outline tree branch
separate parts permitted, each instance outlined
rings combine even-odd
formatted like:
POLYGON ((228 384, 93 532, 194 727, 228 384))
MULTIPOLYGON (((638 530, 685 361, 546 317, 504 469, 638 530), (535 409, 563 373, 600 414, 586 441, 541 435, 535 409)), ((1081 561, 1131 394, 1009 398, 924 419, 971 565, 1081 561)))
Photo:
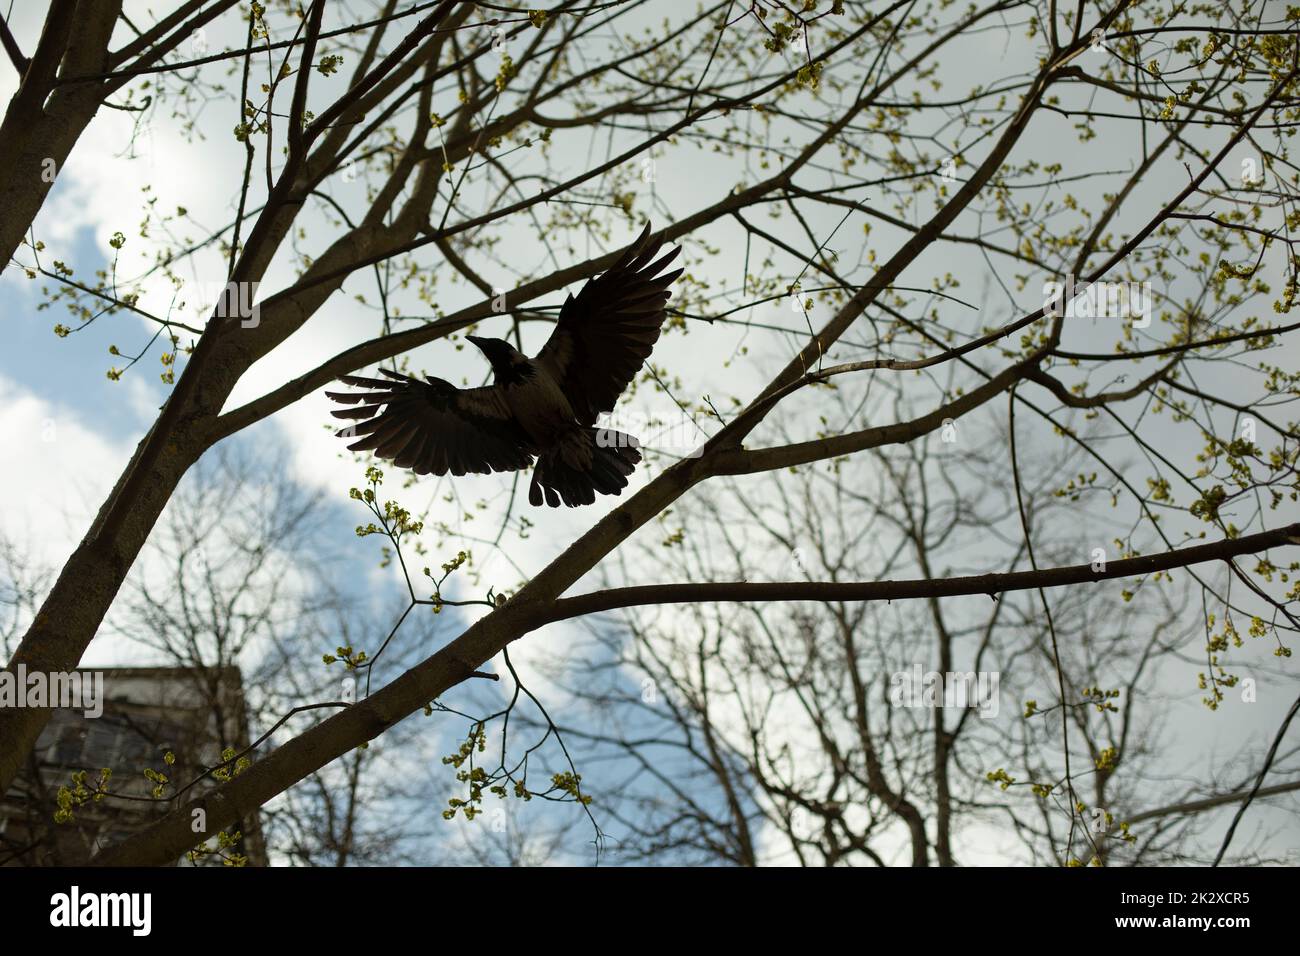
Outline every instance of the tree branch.
MULTIPOLYGON (((165 865, 193 845, 251 812, 316 769, 379 734, 420 707, 473 676, 479 667, 512 641, 545 624, 585 614, 637 605, 705 601, 789 600, 882 600, 978 594, 1071 584, 1166 570, 1211 560, 1221 560, 1277 546, 1300 544, 1299 523, 1267 532, 1169 552, 1112 562, 1100 573, 1085 565, 1031 572, 1003 573, 939 580, 838 584, 814 582, 763 584, 733 583, 669 585, 614 589, 557 601, 516 599, 474 623, 460 637, 371 696, 297 736, 218 789, 192 801, 95 858, 96 865, 165 865), (198 835, 190 828, 194 810, 204 809, 208 830, 198 835)), ((616 510, 593 530, 610 521, 623 524, 616 510)))
POLYGON ((1198 546, 1108 562, 1101 572, 1086 564, 1032 571, 995 573, 937 579, 867 582, 832 582, 810 581, 762 583, 740 582, 709 582, 637 586, 611 589, 557 600, 544 615, 546 623, 633 606, 691 603, 799 601, 885 601, 984 594, 994 596, 1002 592, 1079 584, 1153 573, 1216 560, 1225 560, 1279 546, 1300 545, 1300 522, 1274 530, 1198 546))

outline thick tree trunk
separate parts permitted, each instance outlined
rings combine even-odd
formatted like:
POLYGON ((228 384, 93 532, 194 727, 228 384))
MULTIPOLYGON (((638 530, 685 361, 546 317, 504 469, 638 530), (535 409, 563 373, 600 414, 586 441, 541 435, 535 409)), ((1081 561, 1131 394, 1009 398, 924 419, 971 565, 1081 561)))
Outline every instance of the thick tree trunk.
MULTIPOLYGON (((96 632, 147 537, 185 471, 198 455, 195 443, 182 437, 168 442, 113 536, 100 536, 97 530, 117 501, 123 484, 149 439, 143 440, 113 494, 108 498, 90 531, 71 555, 10 662, 11 669, 23 663, 29 673, 74 670, 96 632)), ((50 709, 0 708, 0 793, 7 790, 51 715, 50 709)))
MULTIPOLYGON (((304 278, 304 290, 263 307, 260 325, 250 330, 231 324, 210 325, 187 363, 174 392, 149 433, 143 438, 84 539, 71 555, 9 665, 25 664, 29 673, 73 670, 89 645, 153 527, 188 468, 217 440, 212 425, 237 381, 250 364, 297 329, 342 282, 343 276, 311 285, 312 274, 329 275, 339 265, 380 246, 409 241, 418 227, 418 219, 404 214, 389 228, 366 227, 349 234, 318 259, 313 272, 304 278)), ((7 790, 50 717, 50 709, 10 708, 0 711, 0 794, 7 790)), ((258 248, 277 245, 293 218, 266 212, 274 223, 258 248)), ((430 192, 434 185, 422 171, 418 182, 430 192)), ((263 263, 254 253, 252 269, 263 263)))
POLYGON ((108 68, 108 44, 123 0, 56 0, 51 5, 38 45, 28 64, 17 93, 12 98, 0 127, 0 142, 6 145, 5 163, 0 169, 0 269, 8 264, 21 243, 76 142, 101 105, 106 88, 102 81, 56 86, 56 75, 79 75, 100 73, 108 68))
MULTIPOLYGON (((248 364, 248 359, 222 328, 210 327, 199 343, 176 388, 148 434, 141 441, 90 528, 65 565, 10 662, 11 669, 24 663, 28 671, 56 672, 73 670, 90 644, 148 536, 185 473, 210 444, 208 427, 248 364)), ((0 793, 5 792, 51 716, 50 709, 7 708, 0 711, 0 793)))

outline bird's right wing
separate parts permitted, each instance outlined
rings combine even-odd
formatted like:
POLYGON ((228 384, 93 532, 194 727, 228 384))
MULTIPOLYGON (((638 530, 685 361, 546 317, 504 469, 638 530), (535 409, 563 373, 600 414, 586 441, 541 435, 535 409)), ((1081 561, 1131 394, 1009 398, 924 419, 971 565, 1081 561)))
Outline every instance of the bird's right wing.
POLYGON ((576 296, 570 296, 561 309, 555 329, 535 359, 561 387, 581 425, 592 426, 600 414, 611 411, 656 344, 664 321, 669 285, 682 273, 682 269, 660 274, 681 251, 679 246, 656 260, 664 240, 651 241, 648 221, 642 233, 604 274, 588 281, 576 296))
POLYGON ((372 450, 376 456, 420 474, 454 474, 504 472, 528 468, 537 450, 514 418, 498 387, 484 387, 462 390, 441 379, 431 378, 424 382, 384 369, 379 370, 393 381, 344 375, 341 382, 370 390, 362 392, 326 392, 328 398, 344 404, 364 403, 361 407, 332 411, 333 416, 342 419, 366 419, 337 432, 337 436, 359 438, 347 447, 354 451, 372 450))

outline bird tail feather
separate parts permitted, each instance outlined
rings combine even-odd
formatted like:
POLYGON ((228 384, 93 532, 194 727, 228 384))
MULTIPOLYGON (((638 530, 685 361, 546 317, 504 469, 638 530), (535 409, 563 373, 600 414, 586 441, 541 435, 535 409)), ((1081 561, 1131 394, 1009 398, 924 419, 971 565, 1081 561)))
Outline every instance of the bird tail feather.
POLYGON ((541 454, 533 471, 529 492, 530 504, 539 506, 544 502, 551 507, 574 507, 594 503, 596 494, 618 496, 628 483, 628 479, 641 459, 638 440, 634 436, 607 428, 579 428, 541 454))

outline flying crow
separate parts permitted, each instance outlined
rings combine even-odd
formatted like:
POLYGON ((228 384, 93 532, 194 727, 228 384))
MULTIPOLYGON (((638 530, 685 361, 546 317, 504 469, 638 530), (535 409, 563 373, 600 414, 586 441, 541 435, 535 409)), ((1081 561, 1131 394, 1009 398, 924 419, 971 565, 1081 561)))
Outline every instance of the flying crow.
POLYGON ((332 412, 340 419, 364 419, 337 434, 360 439, 347 447, 354 451, 368 450, 418 474, 486 474, 534 467, 529 493, 530 504, 573 507, 593 503, 596 493, 619 495, 641 457, 638 439, 618 431, 594 428, 598 415, 610 411, 651 352, 660 334, 671 283, 683 270, 661 273, 681 252, 678 246, 656 260, 664 240, 651 241, 650 224, 606 273, 588 281, 577 295, 567 297, 550 338, 534 358, 525 356, 503 339, 466 336, 490 361, 495 382, 489 386, 462 390, 439 378, 416 379, 381 368, 389 380, 344 375, 343 382, 369 391, 326 394, 334 401, 361 406, 332 412))

